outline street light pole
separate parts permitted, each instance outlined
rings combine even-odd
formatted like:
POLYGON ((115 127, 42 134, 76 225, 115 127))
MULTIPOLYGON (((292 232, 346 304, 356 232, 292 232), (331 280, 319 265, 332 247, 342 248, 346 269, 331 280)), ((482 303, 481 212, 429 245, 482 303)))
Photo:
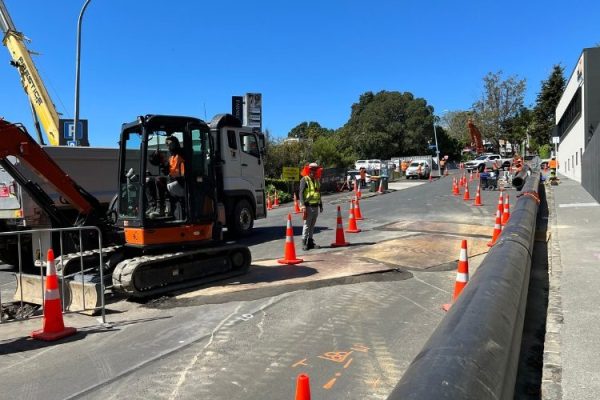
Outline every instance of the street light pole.
POLYGON ((436 117, 434 114, 433 121, 434 136, 435 142, 437 158, 438 174, 438 175, 441 179, 441 174, 440 157, 440 153, 438 145, 437 135, 436 128, 436 117))
POLYGON ((77 30, 76 65, 75 95, 74 127, 73 134, 73 139, 77 145, 79 144, 77 136, 79 117, 79 97, 80 75, 80 62, 81 40, 81 28, 83 15, 87 7, 91 0, 86 0, 83 6, 79 15, 78 22, 77 30))

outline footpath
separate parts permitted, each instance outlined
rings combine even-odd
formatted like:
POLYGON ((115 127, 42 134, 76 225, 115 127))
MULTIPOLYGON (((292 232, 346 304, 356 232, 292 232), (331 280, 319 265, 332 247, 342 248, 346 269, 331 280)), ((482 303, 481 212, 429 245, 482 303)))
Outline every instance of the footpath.
POLYGON ((551 238, 549 252, 549 298, 544 357, 544 366, 542 382, 542 397, 547 400, 562 399, 595 400, 600 399, 600 228, 600 206, 588 192, 577 182, 560 175, 560 182, 558 186, 546 186, 550 219, 551 238))

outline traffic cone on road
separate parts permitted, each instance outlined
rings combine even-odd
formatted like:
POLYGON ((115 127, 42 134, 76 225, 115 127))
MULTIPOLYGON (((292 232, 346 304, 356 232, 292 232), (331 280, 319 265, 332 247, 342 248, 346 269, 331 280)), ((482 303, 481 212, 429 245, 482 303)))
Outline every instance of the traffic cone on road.
POLYGON ((292 222, 292 217, 290 212, 288 215, 286 229, 286 236, 284 248, 284 259, 277 259, 277 263, 291 265, 298 264, 304 261, 303 259, 297 259, 296 254, 293 236, 294 237, 292 222))
POLYGON ((471 200, 469 190, 468 182, 469 181, 465 182, 465 190, 463 198, 463 200, 468 201, 470 201, 471 200))
POLYGON ((474 176, 473 171, 471 171, 470 176, 470 181, 471 183, 474 179, 474 176))
POLYGON ((78 331, 72 327, 65 327, 63 321, 61 301, 58 286, 58 280, 55 267, 53 250, 49 249, 47 253, 47 265, 43 314, 43 326, 41 330, 36 330, 31 333, 32 338, 47 341, 54 341, 74 334, 78 331))
POLYGON ((360 182, 357 186, 357 188, 356 197, 360 199, 362 195, 361 190, 361 184, 360 182))
POLYGON ((501 191, 500 193, 497 205, 497 212, 499 212, 501 219, 502 222, 502 217, 504 206, 503 198, 503 194, 501 191))
POLYGON ((351 233, 357 233, 362 231, 357 227, 355 216, 354 205, 354 200, 352 200, 351 205, 349 216, 348 228, 347 228, 346 232, 351 233))
POLYGON ((497 211, 496 214, 495 224, 491 241, 487 243, 487 247, 492 247, 496 242, 501 234, 502 230, 501 223, 501 215, 499 211, 497 211))
POLYGON ((453 195, 457 196, 460 195, 460 192, 458 180, 457 178, 453 178, 453 195))
POLYGON ((461 248, 459 258, 456 278, 454 291, 452 299, 452 303, 443 305, 442 309, 447 312, 456 301, 462 291, 467 284, 469 279, 468 263, 467 240, 462 240, 461 244, 461 248))
POLYGON ((430 172, 428 180, 430 184, 433 180, 432 177, 432 175, 430 172))
POLYGON ((502 225, 506 225, 510 217, 510 208, 509 199, 509 195, 508 192, 505 196, 504 200, 504 204, 502 218, 502 225))
POLYGON ((380 178, 379 185, 377 192, 378 194, 382 194, 386 192, 384 191, 383 186, 383 180, 381 179, 380 178))
POLYGON ((297 197, 295 193, 294 194, 294 213, 296 214, 300 214, 302 212, 299 206, 299 202, 297 197))
POLYGON ((267 210, 271 210, 273 209, 271 201, 271 198, 269 193, 267 193, 267 210))
POLYGON ((348 246, 349 244, 345 239, 341 210, 341 206, 337 206, 337 210, 336 233, 336 241, 330 245, 333 247, 339 247, 348 246))
POLYGON ((480 184, 478 184, 476 195, 475 199, 474 206, 483 206, 483 204, 481 201, 480 184))
POLYGON ((275 190, 274 193, 274 201, 273 208, 276 208, 280 206, 278 196, 277 190, 275 190))
POLYGON ((444 176, 448 176, 449 175, 448 168, 447 166, 444 170, 444 176))
POLYGON ((300 374, 297 378, 296 389, 295 400, 311 400, 310 385, 309 380, 309 376, 305 374, 300 374))
POLYGON ((364 219, 361 212, 358 198, 355 199, 355 203, 354 212, 355 220, 362 220, 364 219))

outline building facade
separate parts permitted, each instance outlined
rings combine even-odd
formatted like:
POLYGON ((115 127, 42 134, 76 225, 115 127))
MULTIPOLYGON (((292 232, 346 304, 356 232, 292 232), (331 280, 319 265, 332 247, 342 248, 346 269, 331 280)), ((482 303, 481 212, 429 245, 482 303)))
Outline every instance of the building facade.
POLYGON ((591 188, 586 186, 586 175, 590 172, 583 168, 584 157, 590 162, 594 159, 600 162, 599 154, 586 153, 600 120, 600 47, 584 49, 569 79, 565 90, 556 109, 556 128, 559 138, 557 157, 560 173, 583 184, 587 191, 592 192, 591 188))

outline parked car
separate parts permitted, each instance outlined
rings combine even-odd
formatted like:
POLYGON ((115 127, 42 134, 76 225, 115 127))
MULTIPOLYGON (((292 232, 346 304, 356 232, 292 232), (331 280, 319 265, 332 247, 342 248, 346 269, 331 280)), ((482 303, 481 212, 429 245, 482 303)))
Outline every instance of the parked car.
POLYGON ((413 160, 410 164, 406 170, 406 179, 412 178, 417 179, 428 179, 431 172, 431 168, 427 160, 413 160))
POLYGON ((494 163, 500 168, 510 168, 511 163, 511 159, 507 158, 503 158, 498 154, 485 154, 477 157, 473 160, 466 162, 464 165, 467 172, 476 171, 483 172, 485 168, 491 169, 494 163))

